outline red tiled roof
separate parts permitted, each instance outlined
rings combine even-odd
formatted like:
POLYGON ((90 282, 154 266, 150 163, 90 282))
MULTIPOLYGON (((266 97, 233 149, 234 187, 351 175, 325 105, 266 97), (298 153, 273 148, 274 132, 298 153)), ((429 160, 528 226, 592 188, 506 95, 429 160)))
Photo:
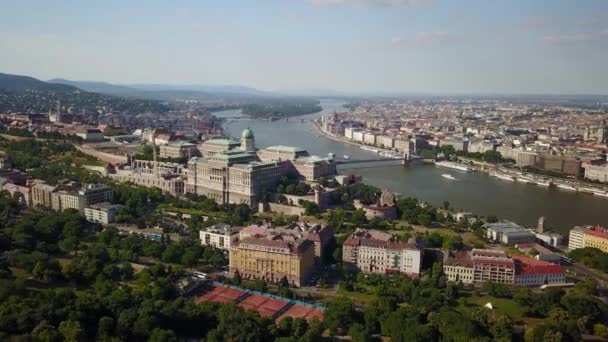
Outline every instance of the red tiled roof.
POLYGON ((475 256, 496 257, 506 257, 506 253, 502 251, 498 251, 485 249, 473 249, 471 253, 475 256))
POLYGON ((526 257, 520 256, 513 256, 513 258, 516 262, 518 275, 529 275, 552 274, 563 274, 564 272, 563 268, 559 265, 526 257))
POLYGON ((509 268, 513 268, 515 263, 511 260, 499 260, 495 259, 479 258, 475 258, 474 260, 474 264, 479 264, 495 266, 504 266, 509 268))
POLYGON ((450 251, 448 255, 444 262, 444 265, 452 266, 456 266, 473 267, 474 263, 470 253, 465 251, 450 251))
POLYGON ((586 234, 591 235, 605 239, 608 239, 608 231, 606 228, 599 226, 588 229, 587 229, 583 232, 586 234))

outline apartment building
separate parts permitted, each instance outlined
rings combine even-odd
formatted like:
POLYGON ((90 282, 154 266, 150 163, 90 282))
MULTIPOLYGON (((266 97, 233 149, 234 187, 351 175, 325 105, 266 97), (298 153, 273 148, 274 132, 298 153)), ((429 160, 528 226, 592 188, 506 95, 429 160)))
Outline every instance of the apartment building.
POLYGON ((449 281, 457 282, 461 281, 466 284, 473 284, 489 282, 508 284, 513 284, 515 272, 515 262, 503 252, 499 251, 482 249, 473 249, 472 251, 464 252, 449 252, 445 254, 443 270, 449 281))
POLYGON ((588 226, 586 227, 575 227, 570 231, 569 238, 569 244, 568 246, 571 251, 575 249, 588 247, 595 248, 599 249, 608 254, 608 231, 605 227, 597 226, 588 226))
POLYGON ((343 242, 343 261, 349 266, 366 273, 379 273, 383 274, 396 272, 415 277, 419 276, 421 267, 423 246, 418 240, 416 243, 407 243, 399 242, 389 234, 380 231, 358 228, 343 242))
POLYGON ((87 221, 94 222, 106 225, 112 223, 116 222, 116 215, 124 206, 116 204, 114 205, 107 202, 100 202, 102 203, 93 204, 83 210, 87 221))
POLYGON ((237 272, 245 279, 263 279, 270 282, 278 282, 284 277, 295 286, 304 286, 315 271, 315 253, 313 243, 307 239, 294 237, 288 234, 279 233, 262 236, 251 236, 235 242, 231 245, 229 261, 229 275, 233 276, 237 272))
POLYGON ((224 223, 217 223, 200 231, 199 236, 201 241, 201 245, 205 246, 209 246, 226 250, 230 250, 231 247, 234 242, 238 241, 239 236, 239 232, 243 227, 237 227, 224 223))

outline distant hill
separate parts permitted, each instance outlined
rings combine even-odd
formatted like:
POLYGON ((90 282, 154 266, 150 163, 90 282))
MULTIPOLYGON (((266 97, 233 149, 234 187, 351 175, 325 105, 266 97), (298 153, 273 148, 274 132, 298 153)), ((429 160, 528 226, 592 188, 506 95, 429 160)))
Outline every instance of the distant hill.
POLYGON ((55 78, 47 82, 60 84, 67 85, 79 88, 86 91, 100 93, 105 94, 126 96, 127 95, 135 95, 141 91, 130 87, 118 85, 111 84, 106 82, 88 81, 76 81, 68 80, 60 78, 55 78))
POLYGON ((58 78, 48 81, 51 82, 69 85, 77 87, 86 91, 119 96, 133 97, 168 100, 180 98, 187 98, 209 100, 215 100, 221 98, 226 98, 230 99, 241 98, 272 97, 279 94, 262 91, 253 88, 241 86, 221 85, 190 85, 168 84, 139 84, 119 85, 105 82, 93 81, 77 81, 58 78))
POLYGON ((198 85, 186 84, 182 85, 178 84, 131 84, 130 87, 149 91, 186 91, 199 92, 211 94, 225 94, 255 96, 272 96, 277 94, 260 90, 250 87, 234 85, 198 85))
POLYGON ((25 91, 30 90, 60 92, 73 92, 80 89, 72 85, 45 82, 32 77, 0 73, 0 89, 11 91, 25 91))

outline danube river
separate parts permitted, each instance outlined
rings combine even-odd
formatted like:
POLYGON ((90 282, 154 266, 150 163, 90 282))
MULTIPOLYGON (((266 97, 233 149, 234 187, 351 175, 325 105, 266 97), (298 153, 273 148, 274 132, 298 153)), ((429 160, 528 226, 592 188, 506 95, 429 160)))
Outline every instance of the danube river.
MULTIPOLYGON (((440 168, 432 165, 415 165, 411 166, 360 164, 340 167, 340 172, 344 174, 358 174, 363 176, 365 182, 380 188, 387 188, 394 192, 407 196, 412 196, 439 206, 445 201, 449 201, 452 207, 464 209, 483 215, 495 215, 502 219, 508 219, 529 226, 535 226, 539 216, 546 216, 546 226, 564 233, 575 225, 592 224, 608 225, 608 198, 600 198, 587 194, 544 188, 533 185, 506 181, 480 173, 468 173, 440 168), (440 176, 446 173, 451 174, 456 180, 447 179, 440 176)), ((331 100, 321 101, 323 112, 303 116, 290 118, 288 122, 284 120, 273 121, 248 119, 228 120, 225 128, 233 137, 239 137, 242 130, 248 127, 254 132, 257 147, 264 147, 272 145, 286 145, 302 147, 308 150, 310 154, 325 156, 332 151, 339 159, 348 154, 351 160, 375 158, 375 153, 363 150, 357 146, 336 142, 320 135, 309 120, 319 117, 325 113, 342 110, 341 103, 331 100)), ((232 110, 213 113, 219 117, 241 117, 240 111, 232 110)))

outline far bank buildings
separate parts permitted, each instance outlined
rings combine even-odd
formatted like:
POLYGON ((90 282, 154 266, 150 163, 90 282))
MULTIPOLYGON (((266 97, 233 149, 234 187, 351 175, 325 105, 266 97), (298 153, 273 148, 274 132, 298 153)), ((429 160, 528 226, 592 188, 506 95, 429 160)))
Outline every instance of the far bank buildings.
POLYGON ((192 157, 188 163, 188 175, 184 191, 206 196, 215 200, 219 203, 240 203, 247 204, 253 207, 257 205, 259 195, 265 191, 274 192, 281 176, 293 173, 305 180, 312 180, 322 177, 336 175, 336 166, 332 159, 309 156, 307 151, 296 147, 282 146, 271 146, 257 151, 253 132, 248 128, 242 131, 240 145, 236 142, 229 139, 212 139, 205 142, 200 146, 202 157, 192 157))

